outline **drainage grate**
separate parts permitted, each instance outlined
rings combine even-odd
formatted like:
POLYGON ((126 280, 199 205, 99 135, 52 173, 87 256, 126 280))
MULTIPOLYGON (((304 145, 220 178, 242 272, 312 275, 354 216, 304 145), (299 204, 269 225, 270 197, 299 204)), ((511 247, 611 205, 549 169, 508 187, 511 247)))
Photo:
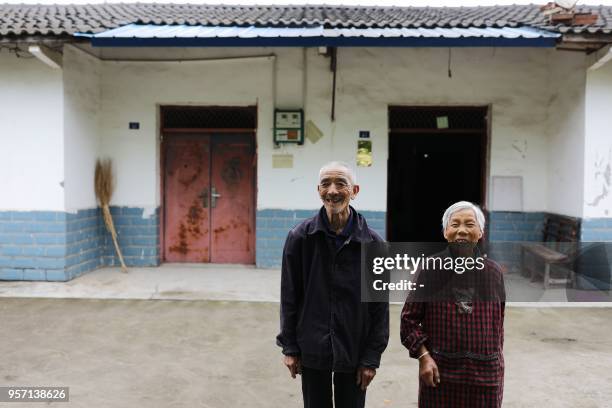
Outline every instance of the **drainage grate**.
POLYGON ((163 107, 161 108, 163 129, 229 129, 255 129, 257 125, 256 112, 256 107, 163 107))
POLYGON ((447 123, 448 129, 475 130, 486 130, 486 108, 446 108, 400 107, 396 106, 394 107, 389 107, 389 128, 391 131, 395 129, 438 129, 439 118, 448 118, 441 120, 447 123))

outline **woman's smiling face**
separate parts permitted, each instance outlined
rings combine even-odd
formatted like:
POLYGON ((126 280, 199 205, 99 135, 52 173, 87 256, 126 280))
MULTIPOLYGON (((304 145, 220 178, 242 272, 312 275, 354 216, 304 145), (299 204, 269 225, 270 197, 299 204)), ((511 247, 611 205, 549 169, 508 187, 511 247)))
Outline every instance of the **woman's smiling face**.
POLYGON ((470 209, 465 209, 454 212, 451 216, 444 232, 445 239, 449 242, 468 243, 476 243, 481 238, 483 234, 475 215, 474 211, 470 209))

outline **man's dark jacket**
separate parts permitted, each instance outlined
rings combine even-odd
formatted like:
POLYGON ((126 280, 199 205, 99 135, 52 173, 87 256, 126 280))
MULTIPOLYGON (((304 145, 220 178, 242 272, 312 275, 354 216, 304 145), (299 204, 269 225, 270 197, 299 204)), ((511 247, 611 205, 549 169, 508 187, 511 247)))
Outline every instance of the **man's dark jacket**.
POLYGON ((289 232, 283 252, 281 286, 281 331, 276 340, 285 355, 300 356, 302 365, 310 368, 343 372, 354 372, 359 366, 378 368, 381 356, 388 343, 389 331, 388 303, 361 303, 361 244, 382 240, 378 234, 368 228, 364 217, 351 207, 353 217, 348 237, 338 249, 329 235, 325 210, 323 206, 317 215, 302 222, 289 232))

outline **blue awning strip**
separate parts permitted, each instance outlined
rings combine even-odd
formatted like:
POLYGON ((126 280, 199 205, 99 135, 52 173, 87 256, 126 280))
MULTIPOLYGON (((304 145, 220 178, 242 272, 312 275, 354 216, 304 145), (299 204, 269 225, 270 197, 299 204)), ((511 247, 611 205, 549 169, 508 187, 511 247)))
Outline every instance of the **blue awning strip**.
POLYGON ((74 36, 89 37, 93 46, 104 47, 151 46, 174 47, 257 46, 376 46, 399 47, 554 47, 560 34, 528 27, 510 28, 339 28, 309 27, 294 28, 276 27, 228 27, 172 25, 149 25, 132 24, 95 34, 78 33, 74 36))

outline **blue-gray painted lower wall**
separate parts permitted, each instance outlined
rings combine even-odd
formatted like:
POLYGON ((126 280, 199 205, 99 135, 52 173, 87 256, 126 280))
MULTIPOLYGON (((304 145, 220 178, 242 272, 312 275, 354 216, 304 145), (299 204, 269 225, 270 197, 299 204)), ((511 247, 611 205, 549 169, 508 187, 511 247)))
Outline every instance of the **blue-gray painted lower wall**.
POLYGON ((488 237, 489 241, 537 241, 541 240, 545 217, 545 212, 520 212, 498 211, 492 211, 489 216, 489 225, 485 228, 489 235, 488 237))
MULTIPOLYGON (((43 211, 20 212, 12 211, 0 212, 0 280, 34 280, 65 281, 102 266, 119 264, 110 235, 104 226, 100 209, 87 209, 72 213, 43 211)), ((159 227, 159 210, 143 218, 143 208, 110 207, 127 266, 155 266, 160 264, 159 227)), ((288 231, 303 220, 316 214, 318 210, 275 210, 267 209, 257 211, 256 234, 257 267, 276 268, 280 266, 283 245, 288 231)), ((489 219, 488 232, 490 241, 541 241, 545 213, 491 212, 489 219)), ((595 218, 582 220, 581 241, 612 242, 612 219, 595 218)), ((385 211, 361 211, 371 227, 385 238, 385 211)), ((510 263, 517 262, 521 256, 519 252, 511 254, 495 254, 510 263)))
MULTIPOLYGON (((26 212, 12 211, 0 212, 0 280, 32 280, 65 281, 102 266, 119 264, 115 258, 112 240, 103 223, 100 209, 85 209, 74 213, 47 211, 30 211, 26 212)), ((125 259, 128 266, 148 266, 159 265, 158 210, 150 217, 142 218, 143 208, 111 207, 114 220, 125 259)))
MULTIPOLYGON (((489 249, 492 256, 510 267, 520 267, 521 261, 521 246, 501 245, 504 251, 496 251, 495 242, 532 241, 541 241, 543 237, 543 229, 546 213, 540 212, 528 213, 506 212, 494 212, 490 214, 489 239, 489 249)), ((584 242, 612 242, 612 218, 585 218, 580 221, 580 234, 579 241, 584 242)))
POLYGON ((0 212, 0 279, 7 280, 65 280, 67 238, 67 214, 60 212, 37 211, 25 212, 9 212, 0 212))
POLYGON ((65 219, 66 237, 65 259, 66 263, 64 271, 56 271, 56 276, 51 277, 47 276, 47 280, 69 280, 84 273, 95 269, 103 265, 101 257, 102 249, 102 238, 100 234, 100 230, 101 218, 99 209, 88 209, 86 210, 79 210, 76 214, 68 213, 61 213, 60 218, 65 219))
MULTIPOLYGON (((543 230, 546 213, 542 212, 492 212, 490 215, 490 224, 488 228, 490 241, 538 241, 543 239, 543 230)), ((580 241, 585 242, 612 242, 612 218, 583 218, 580 222, 580 241)))
POLYGON ((584 218, 581 223, 581 235, 580 240, 584 242, 612 242, 612 218, 584 218))
POLYGON ((543 212, 522 212, 494 211, 489 214, 489 224, 485 229, 488 235, 488 252, 490 257, 511 269, 519 268, 521 263, 521 245, 510 245, 506 242, 520 242, 529 241, 534 242, 543 240, 543 228, 546 214, 543 212))
POLYGON ((612 224, 612 218, 584 218, 581 223, 581 234, 580 241, 586 243, 581 249, 585 255, 582 259, 582 269, 576 278, 578 287, 584 289, 597 288, 597 289, 609 292, 612 286, 612 277, 610 272, 612 269, 612 243, 612 224), (605 245, 595 245, 588 249, 590 242, 605 242, 605 245))
MULTIPOLYGON (((320 209, 306 210, 286 210, 267 209, 257 211, 256 226, 256 266, 263 268, 280 268, 283 246, 289 230, 302 221, 317 214, 320 209)), ((359 211, 366 219, 369 226, 384 238, 385 236, 385 212, 373 211, 359 211)))
MULTIPOLYGON (((119 207, 111 207, 111 213, 117 233, 119 245, 121 249, 126 265, 131 266, 155 266, 160 264, 159 214, 159 207, 150 217, 143 217, 143 208, 119 207)), ((103 242, 102 249, 103 247, 102 256, 104 265, 113 266, 119 266, 120 262, 115 250, 111 235, 102 224, 102 229, 101 234, 103 242)))

